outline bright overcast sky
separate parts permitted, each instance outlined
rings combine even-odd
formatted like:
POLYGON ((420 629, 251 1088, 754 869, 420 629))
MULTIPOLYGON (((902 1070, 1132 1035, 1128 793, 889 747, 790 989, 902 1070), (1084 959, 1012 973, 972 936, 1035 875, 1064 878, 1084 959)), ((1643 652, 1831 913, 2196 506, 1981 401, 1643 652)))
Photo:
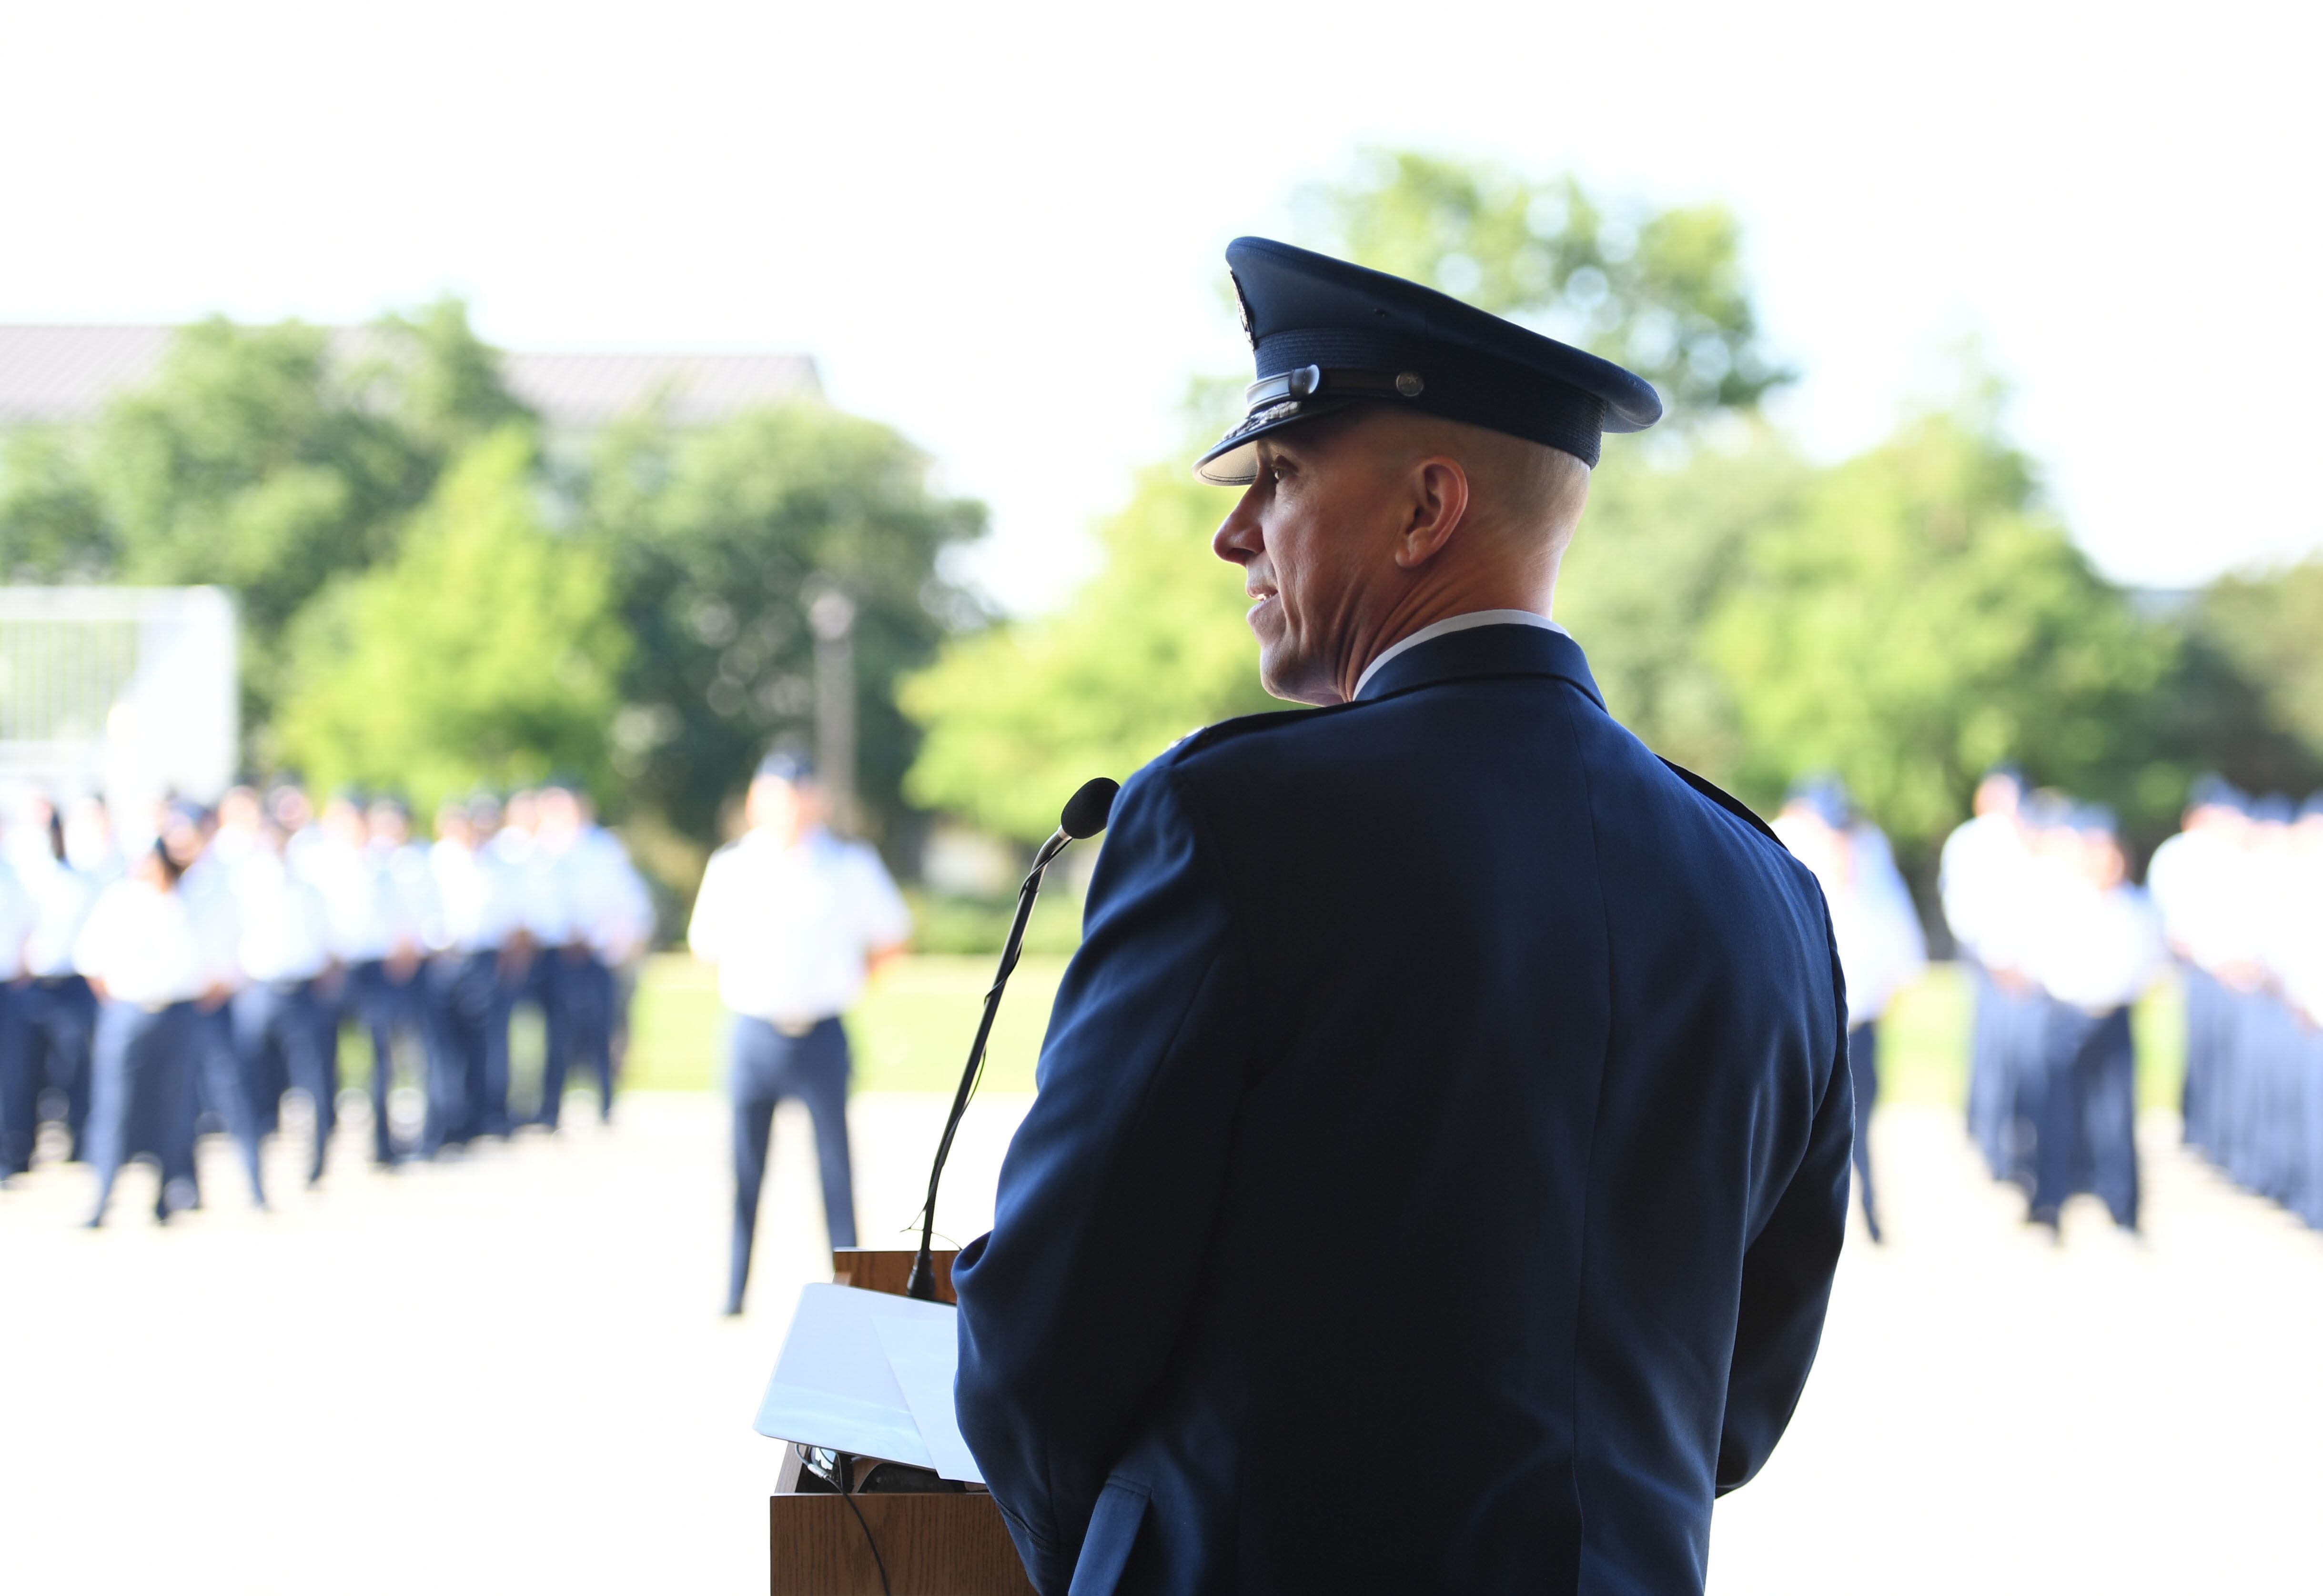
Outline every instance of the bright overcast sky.
POLYGON ((2323 543, 2310 478, 2323 427, 2318 32, 2313 6, 1780 5, 1152 5, 1133 7, 655 5, 14 4, 0 36, 0 321, 166 320, 208 313, 345 321, 455 289, 492 341, 528 348, 799 349, 816 356, 837 403, 895 423, 938 457, 946 484, 991 504, 996 535, 973 570, 1014 606, 1051 602, 1084 564, 1083 527, 1122 498, 1130 468, 1174 446, 1185 377, 1248 361, 1217 292, 1227 238, 1283 226, 1284 197, 1368 140, 1498 157, 1667 203, 1721 197, 1740 212, 1771 342, 1805 377, 1778 413, 1821 455, 1873 442, 1929 379, 1931 352, 1973 329, 2019 390, 2014 423, 2083 545, 2116 577, 2167 586, 2323 543))

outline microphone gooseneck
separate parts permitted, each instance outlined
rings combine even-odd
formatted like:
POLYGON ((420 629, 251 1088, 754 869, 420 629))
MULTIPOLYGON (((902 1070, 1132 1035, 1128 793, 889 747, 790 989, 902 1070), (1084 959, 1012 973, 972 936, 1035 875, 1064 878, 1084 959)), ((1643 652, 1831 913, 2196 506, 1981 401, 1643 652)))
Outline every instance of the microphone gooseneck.
POLYGON ((936 1293, 932 1244, 938 1187, 957 1129, 980 1076, 988 1041, 1005 985, 1020 957, 1022 941, 1047 867, 1071 841, 1098 835, 1106 826, 1119 784, 1099 776, 1083 784, 1064 805, 1059 829, 1042 845, 1020 889, 1017 904, 992 985, 985 997, 982 1013, 933 1162, 923 1213, 922 1236, 905 1289, 907 1298, 934 1301, 936 1293))

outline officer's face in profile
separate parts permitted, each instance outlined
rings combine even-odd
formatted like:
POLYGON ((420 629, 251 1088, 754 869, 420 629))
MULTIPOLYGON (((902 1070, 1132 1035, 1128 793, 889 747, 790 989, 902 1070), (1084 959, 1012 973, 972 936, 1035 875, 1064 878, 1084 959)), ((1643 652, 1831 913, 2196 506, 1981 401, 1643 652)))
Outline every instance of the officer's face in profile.
POLYGON ((1276 697, 1316 704, 1337 703, 1352 693, 1364 667, 1385 647, 1430 622, 1463 613, 1509 608, 1548 615, 1558 565, 1586 500, 1589 472, 1583 461, 1556 449, 1447 419, 1362 406, 1299 423, 1253 441, 1257 474, 1213 539, 1214 553, 1244 567, 1264 687, 1276 697))
POLYGON ((1360 411, 1326 417, 1256 440, 1257 475, 1212 541, 1216 554, 1244 567, 1246 592, 1254 601, 1246 618, 1261 646, 1261 683, 1277 698, 1318 704, 1341 702, 1346 659, 1397 574, 1394 550, 1409 509, 1401 480, 1409 465, 1401 450, 1381 446, 1380 419, 1360 411))

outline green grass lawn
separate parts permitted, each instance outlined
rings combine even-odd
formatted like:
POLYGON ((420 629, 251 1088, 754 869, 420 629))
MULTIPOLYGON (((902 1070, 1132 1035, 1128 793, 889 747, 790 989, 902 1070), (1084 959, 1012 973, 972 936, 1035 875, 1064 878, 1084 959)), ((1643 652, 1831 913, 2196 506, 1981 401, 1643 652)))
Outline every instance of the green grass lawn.
MULTIPOLYGON (((889 968, 847 1019, 856 1054, 856 1087, 865 1090, 949 1092, 954 1088, 994 967, 991 955, 915 955, 889 968)), ((641 975, 632 1014, 632 1038, 625 1080, 633 1088, 701 1090, 719 1086, 726 1021, 710 971, 681 953, 650 958, 641 975)), ((1966 1100, 1969 984, 1954 966, 1936 966, 1921 983, 1897 998, 1883 1024, 1883 1100, 1960 1107, 1966 1100)), ((1060 954, 1026 955, 1011 982, 989 1050, 984 1085, 996 1092, 1030 1092, 1038 1048, 1066 960, 1060 954)), ((2183 1025, 2180 990, 2172 984, 2149 995, 2135 1014, 2141 1105, 2176 1105, 2183 1065, 2183 1025)), ((367 1050, 351 1028, 345 1059, 352 1083, 365 1078, 367 1050)), ((522 1020, 515 1044, 520 1078, 539 1043, 522 1020)))
MULTIPOLYGON (((987 955, 919 955, 887 968, 846 1020, 855 1051, 856 1087, 863 1090, 949 1092, 955 1089, 996 961, 987 955)), ((716 998, 712 974, 685 955, 667 954, 649 959, 641 975, 632 1013, 632 1036, 624 1083, 642 1089, 702 1089, 718 1086, 727 1015, 716 998)), ((1066 959, 1056 955, 1026 955, 1012 977, 987 1052, 984 1089, 1028 1093, 1041 1039, 1066 959)))

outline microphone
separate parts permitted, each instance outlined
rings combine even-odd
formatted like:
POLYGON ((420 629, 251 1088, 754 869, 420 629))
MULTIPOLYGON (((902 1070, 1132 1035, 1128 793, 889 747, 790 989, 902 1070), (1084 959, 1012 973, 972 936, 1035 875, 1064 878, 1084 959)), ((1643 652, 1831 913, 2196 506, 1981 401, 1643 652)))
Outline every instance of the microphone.
POLYGON ((1005 986, 1020 957, 1021 946, 1046 867, 1073 841, 1096 836, 1106 829, 1119 785, 1113 779, 1100 776, 1083 784, 1064 805, 1058 830, 1042 844, 1021 887, 1016 910, 1001 954, 995 981, 985 998, 983 1011, 934 1160, 923 1209, 921 1240, 905 1289, 907 1298, 934 1301, 936 1289, 932 1253, 932 1229, 939 1184, 959 1124, 980 1075, 988 1040, 1005 986))

